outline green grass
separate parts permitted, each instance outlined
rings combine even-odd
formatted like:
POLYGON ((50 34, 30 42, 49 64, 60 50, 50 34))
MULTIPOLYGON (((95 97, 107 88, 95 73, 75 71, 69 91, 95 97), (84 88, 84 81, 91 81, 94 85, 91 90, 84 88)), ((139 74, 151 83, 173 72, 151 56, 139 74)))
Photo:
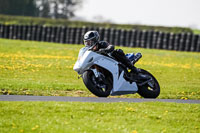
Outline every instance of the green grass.
POLYGON ((26 133, 26 132, 30 133, 34 132, 41 133, 70 133, 74 132, 79 133, 144 133, 200 133, 200 104, 188 104, 166 103, 157 102, 143 103, 90 103, 68 102, 0 102, 0 129, 1 133, 26 133))
POLYGON ((194 29, 193 32, 195 34, 200 34, 200 29, 194 29))
MULTIPOLYGON (((82 80, 77 78, 78 76, 76 72, 72 69, 75 62, 77 58, 78 52, 83 45, 67 45, 51 43, 39 42, 24 41, 14 40, 0 39, 0 94, 37 95, 82 96, 93 96, 86 88, 83 83, 82 80)), ((143 54, 143 58, 135 65, 138 67, 143 68, 151 72, 158 80, 160 84, 161 88, 161 93, 159 98, 190 99, 200 99, 200 54, 192 52, 181 52, 161 50, 145 49, 121 47, 126 53, 133 52, 140 52, 143 54)), ((133 95, 126 95, 120 97, 141 97, 137 94, 133 95)))

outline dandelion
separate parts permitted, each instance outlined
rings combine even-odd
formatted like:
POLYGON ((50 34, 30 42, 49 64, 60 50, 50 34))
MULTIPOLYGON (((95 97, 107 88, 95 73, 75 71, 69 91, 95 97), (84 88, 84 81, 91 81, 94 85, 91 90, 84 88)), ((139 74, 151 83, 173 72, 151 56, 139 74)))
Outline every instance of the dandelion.
POLYGON ((48 67, 49 68, 53 65, 51 64, 49 64, 48 67))
POLYGON ((173 63, 168 64, 162 63, 163 66, 172 67, 177 66, 177 64, 173 63))
POLYGON ((127 106, 126 111, 135 112, 135 109, 131 107, 128 108, 127 106))
POLYGON ((7 95, 9 95, 13 92, 10 90, 6 91, 8 92, 7 95))
POLYGON ((138 133, 136 132, 138 131, 134 130, 130 133, 138 133))
POLYGON ((66 66, 66 68, 72 69, 74 67, 72 66, 66 66))
POLYGON ((100 119, 99 118, 95 121, 100 122, 100 119))
POLYGON ((19 132, 23 133, 24 131, 22 128, 19 132))
POLYGON ((66 125, 70 124, 66 121, 63 123, 66 125))
POLYGON ((167 109, 164 113, 164 115, 167 115, 168 114, 168 110, 167 109))
POLYGON ((35 130, 40 127, 38 125, 34 125, 36 126, 31 129, 33 130, 35 130))
POLYGON ((189 69, 192 67, 188 64, 184 64, 186 65, 182 65, 182 68, 189 69))
POLYGON ((189 98, 184 97, 181 97, 182 100, 187 100, 189 98))
POLYGON ((166 129, 164 128, 161 133, 167 132, 166 131, 166 129))
POLYGON ((200 68, 200 64, 195 63, 194 66, 200 68))
POLYGON ((16 124, 14 123, 12 123, 12 128, 16 128, 16 124))

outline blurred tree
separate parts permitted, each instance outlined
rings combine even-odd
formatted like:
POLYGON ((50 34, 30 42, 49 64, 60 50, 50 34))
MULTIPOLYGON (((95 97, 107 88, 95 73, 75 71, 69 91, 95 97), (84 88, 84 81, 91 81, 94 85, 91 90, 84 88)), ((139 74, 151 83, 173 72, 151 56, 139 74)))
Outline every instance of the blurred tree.
POLYGON ((36 0, 37 5, 39 10, 39 16, 43 17, 60 18, 69 18, 74 16, 74 11, 79 7, 82 2, 82 0, 36 0))
POLYGON ((49 0, 36 0, 36 3, 39 14, 37 15, 40 17, 44 17, 48 18, 51 17, 50 14, 50 5, 49 0))
POLYGON ((74 12, 79 6, 82 2, 82 0, 0 0, 0 14, 16 15, 31 16, 35 16, 51 18, 69 18, 74 16, 74 12))
POLYGON ((38 14, 38 10, 35 3, 35 0, 0 0, 0 14, 16 15, 31 16, 37 16, 38 14))

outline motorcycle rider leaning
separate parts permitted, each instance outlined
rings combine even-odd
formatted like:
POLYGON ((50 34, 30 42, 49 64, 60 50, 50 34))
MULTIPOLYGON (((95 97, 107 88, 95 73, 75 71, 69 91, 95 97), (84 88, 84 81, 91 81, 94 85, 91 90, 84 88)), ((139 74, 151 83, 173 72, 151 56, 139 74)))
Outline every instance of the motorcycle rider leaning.
POLYGON ((117 61, 121 62, 125 65, 130 69, 131 69, 131 71, 137 74, 141 71, 135 67, 131 62, 125 55, 123 51, 124 50, 119 49, 115 49, 114 46, 115 45, 112 45, 105 41, 100 41, 100 37, 98 32, 96 31, 89 31, 87 32, 86 32, 83 39, 84 43, 85 46, 88 47, 94 46, 94 47, 93 50, 95 51, 99 51, 101 53, 111 53, 111 54, 117 61), (93 45, 97 45, 95 46, 93 45))

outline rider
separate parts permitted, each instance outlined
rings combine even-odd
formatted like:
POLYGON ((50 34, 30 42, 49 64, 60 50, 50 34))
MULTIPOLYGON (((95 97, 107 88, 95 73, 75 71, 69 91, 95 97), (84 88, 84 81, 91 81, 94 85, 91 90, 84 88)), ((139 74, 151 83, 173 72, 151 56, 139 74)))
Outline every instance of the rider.
POLYGON ((89 31, 85 33, 83 41, 84 41, 84 45, 87 47, 90 47, 95 45, 96 43, 96 45, 93 49, 94 51, 98 51, 102 53, 111 53, 112 56, 117 60, 121 62, 125 65, 130 69, 131 69, 131 71, 137 74, 140 70, 135 67, 131 62, 125 55, 123 51, 124 50, 118 49, 114 50, 114 45, 112 45, 105 41, 99 41, 100 39, 99 33, 96 31, 89 31))

